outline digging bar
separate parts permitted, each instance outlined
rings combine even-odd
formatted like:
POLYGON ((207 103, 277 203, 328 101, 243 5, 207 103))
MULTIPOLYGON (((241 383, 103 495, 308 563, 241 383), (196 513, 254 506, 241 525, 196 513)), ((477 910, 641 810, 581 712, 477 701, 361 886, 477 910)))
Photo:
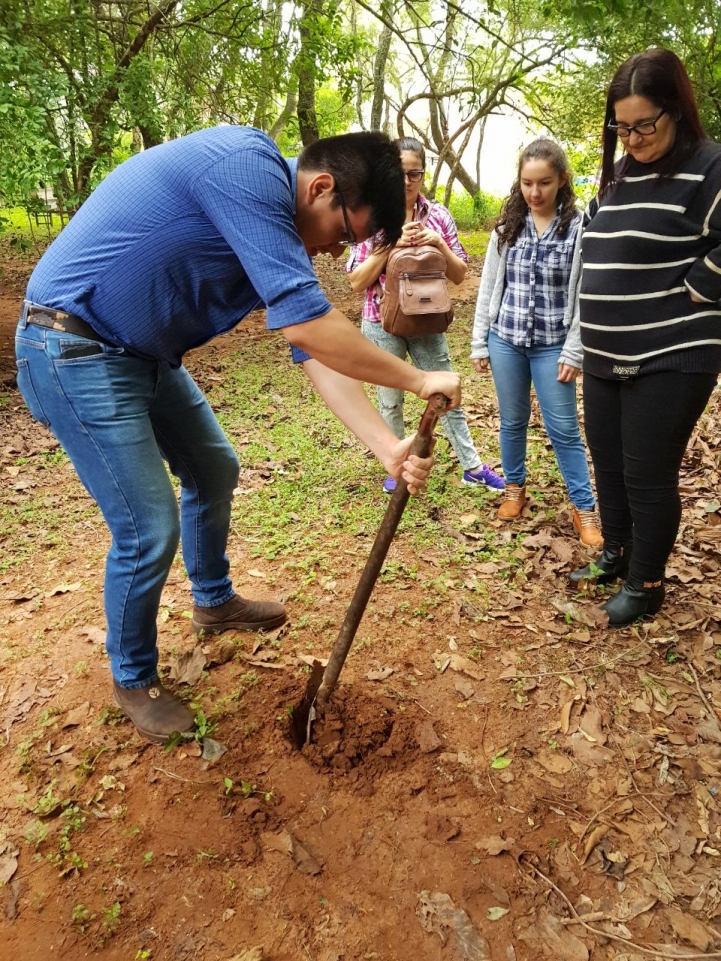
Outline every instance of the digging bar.
MULTIPOLYGON (((315 665, 303 700, 293 714, 292 725, 295 744, 300 747, 310 742, 312 723, 318 714, 322 714, 328 700, 332 694, 356 634, 359 625, 410 495, 406 481, 401 478, 398 482, 387 508, 344 620, 334 644, 326 667, 321 676, 319 661, 315 665)), ((442 394, 434 394, 429 399, 409 453, 427 458, 431 450, 434 429, 438 419, 448 408, 449 400, 442 394)))

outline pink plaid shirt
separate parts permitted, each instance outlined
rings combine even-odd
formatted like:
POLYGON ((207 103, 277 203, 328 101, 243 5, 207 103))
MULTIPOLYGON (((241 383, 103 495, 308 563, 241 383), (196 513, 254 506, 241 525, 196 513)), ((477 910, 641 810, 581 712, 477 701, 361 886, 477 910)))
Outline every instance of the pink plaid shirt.
MULTIPOLYGON (((452 216, 446 207, 436 201, 429 201, 419 194, 414 220, 420 220, 429 210, 426 226, 440 235, 453 253, 467 263, 468 256, 459 239, 457 229, 452 216)), ((379 306, 380 294, 376 283, 366 289, 361 319, 380 324, 380 313, 379 306)), ((349 273, 362 264, 371 254, 375 243, 379 235, 368 239, 361 244, 352 246, 345 268, 349 273)), ((378 278, 383 289, 385 282, 385 273, 378 278)))

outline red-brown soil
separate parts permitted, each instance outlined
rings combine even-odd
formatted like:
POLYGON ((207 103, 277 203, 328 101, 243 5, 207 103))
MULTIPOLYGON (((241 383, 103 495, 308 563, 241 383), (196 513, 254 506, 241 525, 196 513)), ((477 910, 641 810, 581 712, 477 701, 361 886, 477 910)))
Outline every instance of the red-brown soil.
MULTIPOLYGON (((248 635, 205 642, 208 675, 197 686, 223 708, 214 737, 228 749, 218 762, 203 761, 195 742, 169 751, 144 743, 113 707, 102 640, 102 570, 108 535, 70 467, 42 468, 55 444, 28 416, 12 381, 11 338, 29 264, 10 261, 0 282, 0 463, 3 503, 28 506, 28 540, 11 542, 25 557, 0 577, 0 883, 0 958, 17 961, 96 957, 105 961, 231 961, 383 961, 596 959, 721 955, 721 817, 717 798, 721 783, 721 614, 718 549, 719 403, 715 399, 690 450, 684 477, 684 523, 670 573, 668 602, 655 622, 620 632, 604 630, 591 601, 567 593, 563 575, 582 558, 557 481, 544 481, 551 511, 531 507, 520 525, 503 536, 521 563, 512 579, 504 559, 479 560, 475 520, 446 513, 441 519, 467 552, 467 563, 451 567, 443 545, 417 554, 402 534, 392 547, 393 560, 418 567, 417 576, 378 584, 362 627, 364 644, 353 649, 327 716, 316 725, 314 743, 299 752, 288 740, 288 709, 303 696, 308 674, 281 630, 256 651, 248 635), (47 559, 58 512, 68 549, 47 559), (428 617, 429 582, 441 578, 445 589, 428 617), (573 912, 561 892, 588 923, 565 924, 573 912), (386 667, 386 679, 368 680, 367 673, 386 667), (479 936, 458 938, 464 924, 479 936)), ((179 564, 167 584, 159 639, 164 661, 194 646, 187 616, 192 601, 179 564)), ((293 573, 271 561, 252 560, 235 532, 229 548, 239 590, 260 593, 257 567, 275 576, 272 594, 287 597, 297 588, 293 573)), ((309 587, 339 625, 364 561, 368 543, 348 532, 343 575, 331 588, 309 587)), ((223 358, 262 335, 261 316, 188 360, 201 382, 210 362, 222 373, 223 358)), ((319 268, 332 299, 356 317, 358 307, 337 267, 319 268)), ((468 409, 493 424, 491 387, 469 379, 468 409)), ((474 296, 474 279, 468 280, 454 336, 467 338, 474 296)), ((492 498, 479 501, 480 523, 498 529, 492 498)))

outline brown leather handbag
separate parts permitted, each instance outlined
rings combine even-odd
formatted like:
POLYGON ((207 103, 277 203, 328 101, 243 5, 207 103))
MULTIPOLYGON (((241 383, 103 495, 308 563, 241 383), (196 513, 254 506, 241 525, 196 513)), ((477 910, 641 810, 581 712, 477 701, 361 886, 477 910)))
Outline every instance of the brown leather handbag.
POLYGON ((385 275, 385 289, 379 305, 382 326, 385 331, 400 337, 421 336, 445 332, 453 319, 453 308, 448 291, 446 272, 446 259, 436 247, 429 245, 422 245, 415 247, 394 248, 389 255, 385 275))

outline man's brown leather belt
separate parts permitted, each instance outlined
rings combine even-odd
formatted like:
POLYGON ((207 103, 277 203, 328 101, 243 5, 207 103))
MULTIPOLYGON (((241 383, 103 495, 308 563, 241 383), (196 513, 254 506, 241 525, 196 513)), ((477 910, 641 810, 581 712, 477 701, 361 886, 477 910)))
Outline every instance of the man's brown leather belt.
POLYGON ((26 319, 27 323, 51 329, 78 335, 101 343, 107 343, 92 327, 79 317, 59 310, 55 310, 31 304, 27 306, 26 319))

